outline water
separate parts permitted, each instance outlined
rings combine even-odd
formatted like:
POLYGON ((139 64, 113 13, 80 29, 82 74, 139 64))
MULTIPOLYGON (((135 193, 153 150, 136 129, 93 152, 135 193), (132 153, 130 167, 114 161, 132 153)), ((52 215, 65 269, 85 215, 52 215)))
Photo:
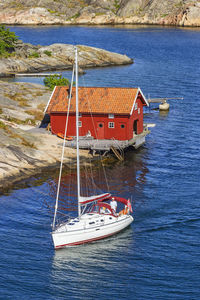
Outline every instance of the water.
MULTIPOLYGON (((200 216, 199 199, 200 201, 199 168, 200 163, 199 144, 200 46, 200 31, 195 29, 185 29, 150 27, 61 27, 15 27, 11 28, 25 41, 37 44, 49 44, 56 42, 91 45, 126 54, 134 58, 135 64, 128 66, 87 70, 86 75, 81 77, 82 84, 105 86, 140 86, 146 96, 159 97, 176 97, 183 96, 184 100, 171 101, 169 114, 163 114, 151 109, 145 117, 145 121, 156 124, 149 136, 144 147, 135 152, 128 152, 124 162, 119 162, 106 167, 110 191, 125 197, 133 196, 135 221, 127 230, 109 239, 95 243, 54 252, 50 234, 52 218, 46 204, 53 206, 58 175, 50 173, 32 178, 1 196, 0 225, 1 248, 0 255, 0 299, 155 299, 199 299, 200 292, 199 285, 200 279, 199 238, 200 216)), ((62 197, 65 198, 66 185, 70 176, 64 175, 62 182, 62 197)), ((105 183, 96 171, 95 176, 100 187, 105 189, 105 183)), ((24 78, 29 82, 42 79, 24 78)))

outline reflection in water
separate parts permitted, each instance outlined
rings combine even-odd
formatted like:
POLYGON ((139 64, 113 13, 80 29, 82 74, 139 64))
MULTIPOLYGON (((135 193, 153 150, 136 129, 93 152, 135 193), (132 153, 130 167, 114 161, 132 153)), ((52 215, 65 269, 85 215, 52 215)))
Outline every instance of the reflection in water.
MULTIPOLYGON (((118 161, 104 166, 95 165, 93 169, 89 166, 83 166, 81 170, 81 196, 89 196, 110 191, 111 194, 127 198, 132 198, 134 206, 135 204, 136 198, 141 197, 146 176, 148 169, 145 162, 146 160, 147 149, 142 148, 136 152, 134 151, 128 151, 126 154, 126 159, 122 162, 118 161)), ((61 181, 58 211, 62 214, 68 212, 71 216, 75 216, 77 211, 77 201, 76 174, 74 169, 63 174, 61 181)), ((50 189, 50 197, 46 205, 52 213, 54 209, 57 189, 57 180, 49 180, 48 182, 50 189)))
POLYGON ((134 255, 134 240, 133 231, 131 226, 124 231, 110 238, 101 241, 80 246, 63 249, 56 251, 52 262, 51 283, 51 290, 56 291, 56 295, 62 297, 58 299, 96 299, 100 298, 107 299, 108 294, 112 292, 112 300, 113 299, 118 299, 117 295, 115 295, 115 292, 119 293, 116 288, 113 292, 113 284, 120 288, 121 284, 120 278, 115 278, 115 274, 120 274, 123 265, 123 270, 126 270, 128 278, 130 272, 132 256, 134 255), (130 258, 130 261, 126 258, 130 258))
POLYGON ((161 111, 160 109, 159 114, 160 119, 167 119, 169 111, 170 110, 166 111, 161 111))
POLYGON ((129 249, 133 244, 133 232, 131 227, 130 227, 118 234, 106 239, 87 244, 77 246, 73 247, 69 247, 55 251, 53 263, 53 268, 58 270, 71 268, 69 269, 75 269, 82 265, 86 264, 91 265, 89 264, 98 265, 101 261, 101 267, 105 267, 109 262, 110 255, 116 254, 117 252, 122 253, 128 253, 129 249))

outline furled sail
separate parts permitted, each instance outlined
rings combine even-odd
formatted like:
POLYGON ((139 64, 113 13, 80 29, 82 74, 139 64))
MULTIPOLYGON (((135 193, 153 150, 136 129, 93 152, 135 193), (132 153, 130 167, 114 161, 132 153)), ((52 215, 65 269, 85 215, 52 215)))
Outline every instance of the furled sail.
POLYGON ((82 197, 82 195, 79 199, 81 205, 87 204, 94 201, 101 201, 110 197, 112 195, 109 193, 104 193, 104 194, 89 196, 91 197, 82 197))

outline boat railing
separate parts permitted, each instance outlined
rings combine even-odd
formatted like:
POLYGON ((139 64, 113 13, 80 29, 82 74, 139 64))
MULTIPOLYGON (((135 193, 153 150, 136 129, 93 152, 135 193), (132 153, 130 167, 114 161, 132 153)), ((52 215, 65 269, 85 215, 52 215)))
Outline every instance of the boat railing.
POLYGON ((60 227, 60 226, 65 224, 69 222, 70 222, 71 219, 73 219, 73 217, 69 215, 66 216, 66 215, 59 217, 59 219, 57 219, 55 224, 55 228, 60 227))

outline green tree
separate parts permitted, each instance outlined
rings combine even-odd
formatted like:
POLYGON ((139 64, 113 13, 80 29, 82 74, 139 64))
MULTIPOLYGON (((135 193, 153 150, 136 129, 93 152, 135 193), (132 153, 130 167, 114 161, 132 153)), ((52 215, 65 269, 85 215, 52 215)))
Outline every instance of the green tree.
POLYGON ((4 25, 0 25, 0 55, 2 55, 10 53, 13 51, 14 51, 14 44, 18 39, 18 38, 13 31, 12 33, 8 28, 7 29, 4 25))
POLYGON ((68 79, 63 77, 61 76, 63 75, 53 74, 55 75, 46 76, 44 80, 43 81, 45 86, 49 87, 52 91, 53 90, 55 86, 66 86, 70 85, 70 83, 68 79))

